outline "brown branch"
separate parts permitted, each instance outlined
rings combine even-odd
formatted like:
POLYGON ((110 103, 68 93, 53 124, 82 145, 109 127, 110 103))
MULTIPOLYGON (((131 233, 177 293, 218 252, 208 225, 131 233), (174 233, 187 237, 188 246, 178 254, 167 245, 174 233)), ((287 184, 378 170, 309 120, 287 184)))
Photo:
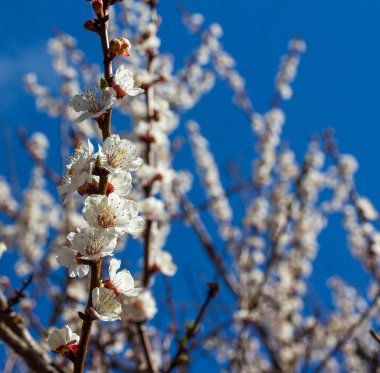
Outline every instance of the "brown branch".
POLYGON ((306 157, 302 166, 302 169, 297 178, 295 182, 296 184, 296 188, 294 197, 289 201, 286 207, 286 214, 285 221, 281 228, 277 232, 274 232, 269 257, 266 264, 263 276, 263 278, 260 283, 257 287, 257 292, 254 296, 249 308, 255 308, 259 301, 260 297, 269 278, 272 269, 276 263, 280 256, 279 247, 280 249, 280 242, 282 237, 286 232, 289 223, 291 219, 292 209, 294 203, 297 199, 301 199, 301 195, 300 190, 302 181, 305 176, 308 172, 310 167, 310 162, 308 161, 308 157, 306 157))
POLYGON ((143 347, 145 357, 148 368, 149 373, 158 373, 158 371, 153 363, 152 352, 150 341, 148 336, 143 322, 137 322, 136 324, 138 331, 139 336, 143 347))
MULTIPOLYGON (((74 369, 73 373, 82 373, 84 370, 85 359, 90 339, 91 330, 93 321, 86 315, 84 315, 84 319, 82 325, 80 340, 76 357, 74 363, 74 369)), ((85 264, 90 265, 91 271, 90 290, 89 288, 88 300, 86 310, 92 307, 92 290, 99 286, 99 281, 101 274, 101 268, 102 260, 100 259, 96 262, 89 262, 85 264)))
POLYGON ((325 367, 328 362, 334 355, 336 353, 348 342, 354 333, 357 329, 359 327, 369 318, 371 313, 376 307, 378 303, 378 299, 380 292, 378 292, 368 307, 358 319, 355 323, 352 324, 340 338, 335 345, 325 357, 323 358, 321 363, 317 367, 313 372, 316 373, 323 371, 325 367))
POLYGON ((143 281, 143 285, 145 288, 149 286, 149 283, 150 277, 152 273, 149 268, 150 254, 151 231, 153 221, 147 220, 144 235, 144 268, 143 281))
POLYGON ((7 313, 9 313, 12 309, 12 307, 19 303, 21 299, 25 297, 24 293, 27 287, 31 284, 34 275, 30 275, 27 279, 23 281, 23 286, 19 289, 15 289, 15 294, 11 297, 8 300, 8 304, 7 308, 3 311, 0 312, 0 314, 7 313))
POLYGON ((32 371, 44 373, 62 373, 61 369, 55 365, 51 358, 46 353, 39 343, 34 339, 23 322, 21 317, 15 312, 10 310, 10 308, 4 295, 0 291, 0 309, 3 310, 0 320, 0 339, 12 349, 27 365, 32 371), (5 310, 9 310, 6 313, 5 310))
POLYGON ((197 332, 199 326, 204 316, 208 306, 212 299, 215 298, 219 291, 219 287, 218 283, 214 282, 210 282, 207 296, 194 322, 188 324, 185 336, 180 340, 177 351, 175 355, 165 373, 169 373, 175 368, 183 362, 183 360, 188 360, 185 354, 187 350, 187 346, 190 340, 194 338, 197 332))
POLYGON ((378 334, 377 334, 372 328, 369 332, 372 338, 379 344, 380 344, 380 338, 378 334))

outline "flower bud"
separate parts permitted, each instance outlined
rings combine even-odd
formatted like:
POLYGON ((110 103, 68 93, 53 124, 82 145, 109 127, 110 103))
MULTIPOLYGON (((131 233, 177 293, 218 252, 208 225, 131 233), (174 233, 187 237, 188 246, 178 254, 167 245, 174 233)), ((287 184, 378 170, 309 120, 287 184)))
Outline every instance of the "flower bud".
POLYGON ((90 31, 97 32, 98 30, 97 24, 95 20, 89 20, 84 23, 84 27, 85 29, 90 31))
POLYGON ((104 14, 103 9, 103 0, 94 0, 92 4, 92 7, 94 11, 98 18, 99 17, 103 17, 104 14))
POLYGON ((112 58, 116 56, 116 55, 129 56, 129 53, 131 49, 131 44, 129 40, 123 37, 120 37, 116 39, 112 39, 110 42, 109 49, 112 58))

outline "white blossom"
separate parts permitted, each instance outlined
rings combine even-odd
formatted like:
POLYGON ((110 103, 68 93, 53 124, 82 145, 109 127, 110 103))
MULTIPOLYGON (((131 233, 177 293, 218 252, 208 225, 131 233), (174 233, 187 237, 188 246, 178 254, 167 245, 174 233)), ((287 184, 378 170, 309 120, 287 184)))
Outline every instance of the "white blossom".
POLYGON ((116 297, 122 294, 128 297, 135 297, 143 290, 139 288, 135 288, 134 281, 132 276, 129 271, 125 269, 121 271, 117 272, 120 268, 121 264, 121 260, 111 259, 109 266, 109 273, 110 277, 109 280, 103 281, 103 285, 107 288, 114 291, 116 297))
POLYGON ((108 181, 113 187, 114 192, 118 195, 122 197, 126 197, 130 192, 132 187, 132 177, 130 173, 128 172, 121 172, 117 173, 114 173, 109 175, 108 181))
POLYGON ((126 96, 136 96, 144 92, 144 89, 140 88, 139 86, 133 77, 133 73, 124 65, 120 65, 116 71, 113 80, 114 85, 113 86, 116 91, 119 99, 126 96))
POLYGON ((72 245, 75 250, 78 251, 82 259, 87 260, 97 260, 102 257, 112 255, 117 243, 117 237, 113 232, 109 232, 92 228, 80 228, 77 232, 72 234, 72 245))
POLYGON ((114 291, 108 289, 103 287, 95 287, 92 292, 92 306, 93 316, 97 319, 104 321, 114 321, 120 319, 121 311, 121 305, 118 301, 114 292, 114 291))
POLYGON ((132 298, 127 298, 123 299, 122 308, 122 318, 129 321, 138 322, 148 320, 153 318, 157 312, 156 302, 154 298, 149 290, 145 290, 136 297, 132 298))
POLYGON ((172 256, 169 252, 161 250, 154 250, 155 251, 152 251, 149 260, 150 258, 150 265, 154 270, 158 270, 159 271, 163 274, 167 276, 173 276, 177 271, 177 266, 174 264, 172 256))
POLYGON ((70 353, 70 351, 75 354, 77 350, 80 338, 77 334, 72 332, 71 328, 66 324, 62 329, 55 328, 51 329, 48 336, 46 340, 51 350, 66 355, 70 353))
POLYGON ((97 118, 103 114, 109 109, 110 109, 117 100, 116 96, 116 92, 112 87, 107 87, 104 89, 100 91, 102 92, 91 90, 83 92, 76 95, 71 99, 70 104, 76 112, 80 112, 84 111, 76 120, 77 122, 81 122, 87 119, 92 118, 97 118))
POLYGON ((37 158, 36 159, 41 161, 46 159, 47 155, 47 151, 49 147, 49 143, 48 139, 45 134, 44 134, 40 132, 35 132, 30 138, 27 143, 28 150, 29 150, 33 157, 37 158))
POLYGON ((74 250, 66 246, 60 248, 56 257, 58 263, 63 266, 67 267, 69 275, 69 277, 77 277, 81 278, 87 275, 89 271, 89 265, 84 265, 78 264, 76 259, 77 255, 77 251, 74 250))
POLYGON ((138 155, 136 146, 130 141, 126 139, 120 139, 119 135, 112 134, 111 136, 107 137, 102 146, 99 150, 99 155, 101 159, 103 167, 112 173, 117 173, 123 171, 129 172, 138 170, 141 165, 142 165, 143 161, 138 155))
POLYGON ((120 233, 124 232, 134 235, 139 234, 143 228, 143 219, 138 216, 137 204, 134 201, 126 200, 115 193, 111 193, 108 197, 103 195, 90 195, 85 201, 85 206, 83 212, 84 219, 93 227, 111 232, 120 233))
POLYGON ((93 146, 89 140, 88 140, 87 144, 82 144, 74 151, 73 155, 69 158, 69 162, 67 166, 67 172, 63 179, 63 183, 57 188, 59 193, 65 196, 65 200, 87 182, 91 180, 91 174, 94 164, 95 160, 94 155, 94 150, 93 146))
POLYGON ((165 207, 163 201, 160 200, 154 197, 149 197, 145 199, 140 203, 140 209, 141 211, 147 219, 152 220, 160 220, 165 214, 165 207))

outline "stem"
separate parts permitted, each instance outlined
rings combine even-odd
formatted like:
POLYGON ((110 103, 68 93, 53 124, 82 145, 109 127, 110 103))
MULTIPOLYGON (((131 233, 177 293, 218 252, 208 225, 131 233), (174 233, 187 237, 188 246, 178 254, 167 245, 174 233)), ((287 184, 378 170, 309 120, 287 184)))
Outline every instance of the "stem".
POLYGON ((354 333, 371 315, 372 311, 374 311, 378 304, 378 298, 380 294, 379 291, 367 308, 359 318, 356 322, 351 325, 336 343, 334 347, 330 351, 322 360, 320 364, 317 366, 313 372, 316 373, 322 372, 329 361, 335 354, 345 346, 345 344, 349 342, 354 333))
POLYGON ((177 351, 168 368, 165 373, 171 372, 174 368, 180 364, 183 357, 183 355, 186 351, 186 347, 188 343, 196 334, 198 327, 202 320, 209 304, 212 299, 215 298, 219 290, 219 285, 214 282, 209 282, 209 288, 207 296, 194 322, 188 325, 186 333, 184 337, 180 340, 179 345, 177 351))
MULTIPOLYGON (((100 37, 103 55, 104 77, 110 87, 112 84, 112 59, 110 59, 108 51, 109 47, 108 26, 109 4, 106 0, 104 3, 104 17, 98 17, 98 21, 100 22, 99 37, 100 37)), ((92 321, 85 313, 82 327, 80 340, 76 357, 74 364, 74 369, 73 373, 82 373, 84 370, 85 360, 89 344, 92 325, 92 321)), ((86 311, 92 306, 92 292, 99 284, 101 278, 102 264, 102 260, 101 258, 96 262, 90 261, 86 264, 90 265, 91 271, 91 275, 90 286, 86 311)), ((102 132, 103 141, 111 135, 111 125, 112 107, 106 112, 104 120, 99 125, 102 132)), ((99 186, 99 194, 106 195, 108 180, 108 175, 100 175, 99 186)))
POLYGON ((137 322, 139 323, 136 323, 138 331, 143 347, 146 360, 148 367, 148 369, 149 373, 158 373, 158 372, 153 363, 152 355, 152 351, 149 339, 144 326, 143 323, 137 322))
MULTIPOLYGON (((73 373, 82 373, 84 370, 85 358, 86 356, 90 338, 92 324, 92 320, 86 317, 83 321, 80 339, 78 350, 74 364, 74 369, 73 373)), ((87 262, 91 267, 91 274, 90 287, 88 297, 87 305, 86 309, 92 306, 92 292, 94 288, 98 287, 101 274, 101 268, 102 260, 100 259, 96 262, 87 262)))
POLYGON ((150 243, 151 233, 152 222, 151 220, 147 220, 147 222, 144 237, 144 270, 143 281, 143 285, 145 288, 148 287, 151 274, 151 272, 149 269, 150 243))

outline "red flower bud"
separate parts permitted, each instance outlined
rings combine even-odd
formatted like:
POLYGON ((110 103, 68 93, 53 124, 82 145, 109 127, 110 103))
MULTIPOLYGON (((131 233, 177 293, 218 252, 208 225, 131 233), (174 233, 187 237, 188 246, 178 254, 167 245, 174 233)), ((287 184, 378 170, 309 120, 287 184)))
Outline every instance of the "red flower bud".
POLYGON ((96 32, 98 31, 97 24, 95 20, 89 20, 84 23, 84 28, 87 30, 91 31, 96 32))
POLYGON ((98 17, 103 17, 104 13, 103 8, 103 1, 101 0, 94 0, 92 4, 92 7, 95 13, 98 17))

